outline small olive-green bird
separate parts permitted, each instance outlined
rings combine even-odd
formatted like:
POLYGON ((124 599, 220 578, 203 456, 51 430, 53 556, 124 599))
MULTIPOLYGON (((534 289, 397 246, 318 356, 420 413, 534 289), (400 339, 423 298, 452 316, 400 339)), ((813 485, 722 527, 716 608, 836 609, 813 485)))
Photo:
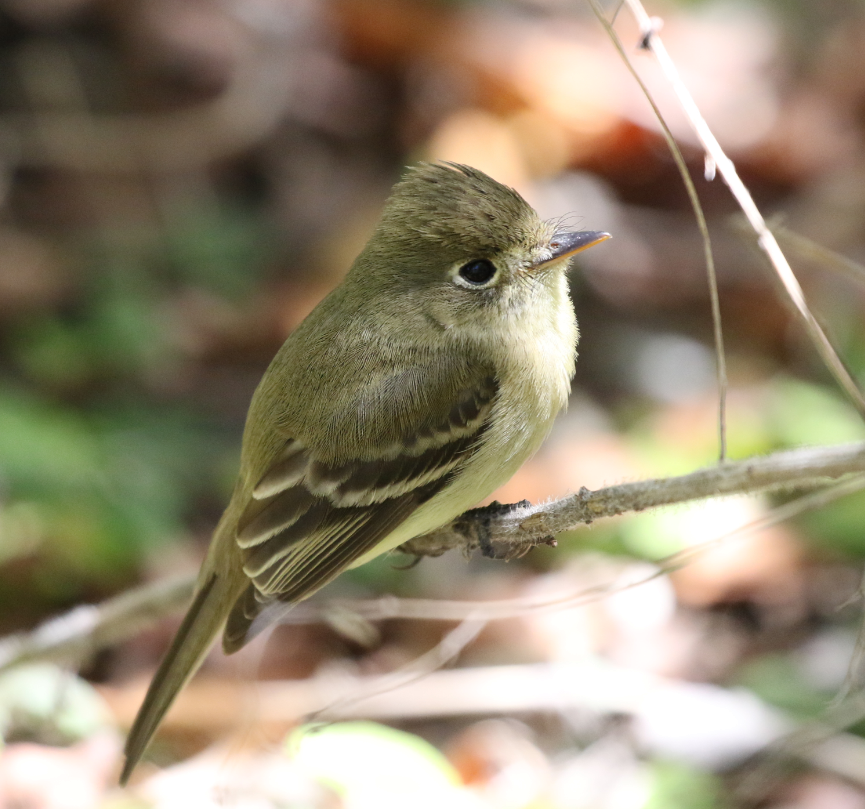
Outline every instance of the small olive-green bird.
POLYGON ((376 229, 342 284, 326 297, 281 347, 254 394, 245 427, 239 478, 201 569, 194 600, 153 680, 127 740, 121 783, 125 783, 173 700, 199 666, 220 630, 225 652, 234 653, 293 604, 311 595, 344 571, 451 521, 504 483, 541 444, 568 397, 575 364, 578 332, 565 272, 572 255, 610 237, 602 232, 566 232, 543 220, 518 193, 467 165, 423 165, 410 169, 392 191, 376 229))

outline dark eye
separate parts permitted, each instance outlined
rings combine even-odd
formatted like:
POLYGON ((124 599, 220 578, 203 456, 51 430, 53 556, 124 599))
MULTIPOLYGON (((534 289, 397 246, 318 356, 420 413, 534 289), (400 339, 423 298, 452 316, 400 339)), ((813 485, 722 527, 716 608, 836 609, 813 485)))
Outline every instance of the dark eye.
POLYGON ((473 260, 462 266, 459 271, 459 275, 465 280, 472 284, 479 285, 483 285, 492 279, 496 273, 496 267, 489 260, 473 260))

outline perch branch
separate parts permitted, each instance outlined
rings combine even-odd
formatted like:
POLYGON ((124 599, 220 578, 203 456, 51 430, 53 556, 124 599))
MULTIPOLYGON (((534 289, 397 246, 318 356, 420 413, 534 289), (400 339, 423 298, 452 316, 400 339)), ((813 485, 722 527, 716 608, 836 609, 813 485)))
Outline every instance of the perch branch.
POLYGON ((468 553, 480 548, 485 555, 495 558, 511 558, 522 555, 536 545, 547 543, 555 535, 595 520, 662 506, 725 495, 746 494, 815 486, 865 468, 865 444, 858 443, 828 447, 803 448, 737 462, 729 462, 677 477, 620 484, 593 491, 584 488, 577 494, 545 504, 487 507, 467 512, 446 526, 405 543, 399 550, 420 556, 436 556, 454 548, 461 548, 468 553))
MULTIPOLYGON (((865 442, 844 445, 798 449, 715 466, 682 476, 621 484, 593 491, 585 489, 572 496, 534 506, 526 502, 510 506, 494 505, 466 512, 449 525, 400 546, 402 551, 419 556, 435 556, 457 548, 468 554, 477 549, 494 558, 511 558, 524 554, 533 547, 550 542, 554 535, 606 517, 718 496, 810 488, 865 471, 865 442)), ((151 583, 94 606, 82 606, 27 633, 10 636, 0 641, 0 671, 28 662, 50 660, 75 665, 89 658, 95 651, 128 638, 184 607, 191 597, 194 575, 151 583)), ((292 622, 326 619, 329 610, 304 604, 290 614, 292 622)), ((368 615, 372 619, 385 613, 375 609, 368 615)))

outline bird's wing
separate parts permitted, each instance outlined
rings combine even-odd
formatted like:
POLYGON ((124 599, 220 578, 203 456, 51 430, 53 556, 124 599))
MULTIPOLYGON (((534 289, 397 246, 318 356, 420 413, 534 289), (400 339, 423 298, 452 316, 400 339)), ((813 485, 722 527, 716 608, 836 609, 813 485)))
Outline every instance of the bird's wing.
POLYGON ((385 449, 379 458, 325 463, 299 439, 288 439, 280 455, 258 482, 238 522, 236 537, 251 585, 234 607, 227 623, 223 644, 228 652, 239 648, 270 621, 260 620, 272 605, 297 602, 323 586, 380 542, 421 505, 446 486, 474 453, 483 437, 498 388, 494 376, 479 374, 476 380, 450 397, 428 396, 424 402, 439 401, 438 412, 418 414, 414 425, 405 424, 402 440, 385 449))

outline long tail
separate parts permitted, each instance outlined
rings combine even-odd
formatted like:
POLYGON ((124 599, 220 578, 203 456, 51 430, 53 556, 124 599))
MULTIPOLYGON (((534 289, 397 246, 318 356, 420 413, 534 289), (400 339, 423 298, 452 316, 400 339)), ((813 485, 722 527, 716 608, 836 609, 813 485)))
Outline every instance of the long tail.
POLYGON ((230 578, 213 573, 199 589, 152 681, 127 738, 125 749, 126 760, 120 777, 120 785, 125 785, 159 725, 179 692, 199 667, 225 621, 228 612, 237 595, 237 586, 230 578))

